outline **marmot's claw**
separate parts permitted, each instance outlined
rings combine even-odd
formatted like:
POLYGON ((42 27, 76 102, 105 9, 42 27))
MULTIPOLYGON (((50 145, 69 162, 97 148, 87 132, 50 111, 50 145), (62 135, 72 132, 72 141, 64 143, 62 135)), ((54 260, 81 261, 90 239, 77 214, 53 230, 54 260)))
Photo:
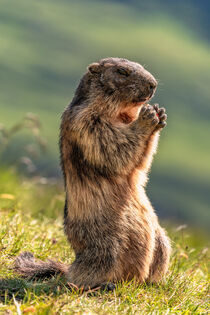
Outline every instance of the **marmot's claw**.
POLYGON ((157 129, 161 129, 165 127, 167 124, 165 121, 161 121, 157 126, 157 129))
POLYGON ((165 115, 165 108, 162 108, 158 109, 157 113, 160 118, 164 113, 165 115))
POLYGON ((153 105, 153 107, 156 111, 157 113, 159 109, 159 103, 158 105, 157 103, 153 105))
POLYGON ((160 117, 159 115, 160 122, 165 121, 166 121, 167 117, 167 116, 164 112, 160 117))

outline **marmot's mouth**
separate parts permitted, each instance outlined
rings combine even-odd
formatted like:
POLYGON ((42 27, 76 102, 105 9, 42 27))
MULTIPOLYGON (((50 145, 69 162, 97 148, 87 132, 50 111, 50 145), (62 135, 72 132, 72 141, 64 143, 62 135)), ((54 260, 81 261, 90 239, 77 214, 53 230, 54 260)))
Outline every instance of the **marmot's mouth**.
POLYGON ((154 91, 153 90, 150 94, 145 97, 145 95, 143 96, 144 95, 140 95, 138 96, 140 97, 135 100, 134 99, 134 103, 138 105, 139 106, 144 104, 144 103, 149 101, 154 95, 154 91))
POLYGON ((146 98, 142 98, 137 101, 134 101, 133 103, 136 108, 136 106, 140 106, 144 104, 146 104, 144 103, 150 99, 150 97, 146 98))

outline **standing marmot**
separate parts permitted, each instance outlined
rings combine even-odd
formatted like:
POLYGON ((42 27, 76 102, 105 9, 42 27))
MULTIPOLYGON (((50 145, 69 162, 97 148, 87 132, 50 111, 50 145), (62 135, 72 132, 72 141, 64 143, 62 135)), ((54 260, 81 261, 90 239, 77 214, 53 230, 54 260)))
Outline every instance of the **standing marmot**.
POLYGON ((16 271, 25 276, 46 276, 59 272, 64 273, 68 281, 79 287, 86 289, 123 280, 129 280, 133 278, 140 282, 155 282, 160 280, 168 269, 170 250, 170 243, 164 231, 160 226, 157 218, 144 190, 153 155, 156 150, 160 129, 166 125, 165 121, 167 117, 163 108, 159 109, 158 105, 151 106, 146 103, 153 95, 157 85, 155 78, 139 64, 125 59, 115 58, 107 58, 91 64, 82 78, 71 103, 63 113, 61 126, 60 141, 61 162, 65 181, 66 197, 64 216, 64 228, 69 241, 75 252, 76 258, 72 265, 68 267, 62 264, 50 260, 46 262, 36 260, 32 254, 27 252, 23 253, 16 259, 15 264, 16 271))

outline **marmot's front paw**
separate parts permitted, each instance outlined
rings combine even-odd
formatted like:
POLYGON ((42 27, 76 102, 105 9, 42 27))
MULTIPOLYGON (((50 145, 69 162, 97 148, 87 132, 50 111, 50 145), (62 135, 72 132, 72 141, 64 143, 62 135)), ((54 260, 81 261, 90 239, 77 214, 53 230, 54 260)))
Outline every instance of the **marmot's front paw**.
POLYGON ((159 123, 159 118, 157 115, 157 113, 154 107, 150 105, 145 105, 143 106, 142 106, 138 119, 140 123, 140 126, 145 128, 151 131, 155 130, 157 126, 159 123))
POLYGON ((159 105, 158 104, 154 104, 153 107, 154 108, 156 112, 156 116, 159 118, 159 122, 156 127, 155 130, 159 130, 163 128, 167 125, 166 120, 167 120, 167 116, 165 112, 165 108, 159 108, 159 105))

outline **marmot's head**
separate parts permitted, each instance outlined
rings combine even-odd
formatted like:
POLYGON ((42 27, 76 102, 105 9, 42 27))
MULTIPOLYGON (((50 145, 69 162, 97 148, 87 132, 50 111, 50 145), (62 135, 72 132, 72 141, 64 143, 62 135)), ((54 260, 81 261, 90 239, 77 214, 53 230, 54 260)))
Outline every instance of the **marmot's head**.
POLYGON ((88 68, 88 73, 90 81, 93 85, 106 99, 109 98, 116 102, 121 102, 127 104, 134 103, 140 105, 147 101, 153 96, 157 86, 157 82, 153 76, 139 64, 125 59, 117 58, 107 58, 101 60, 97 63, 90 64, 88 68))

